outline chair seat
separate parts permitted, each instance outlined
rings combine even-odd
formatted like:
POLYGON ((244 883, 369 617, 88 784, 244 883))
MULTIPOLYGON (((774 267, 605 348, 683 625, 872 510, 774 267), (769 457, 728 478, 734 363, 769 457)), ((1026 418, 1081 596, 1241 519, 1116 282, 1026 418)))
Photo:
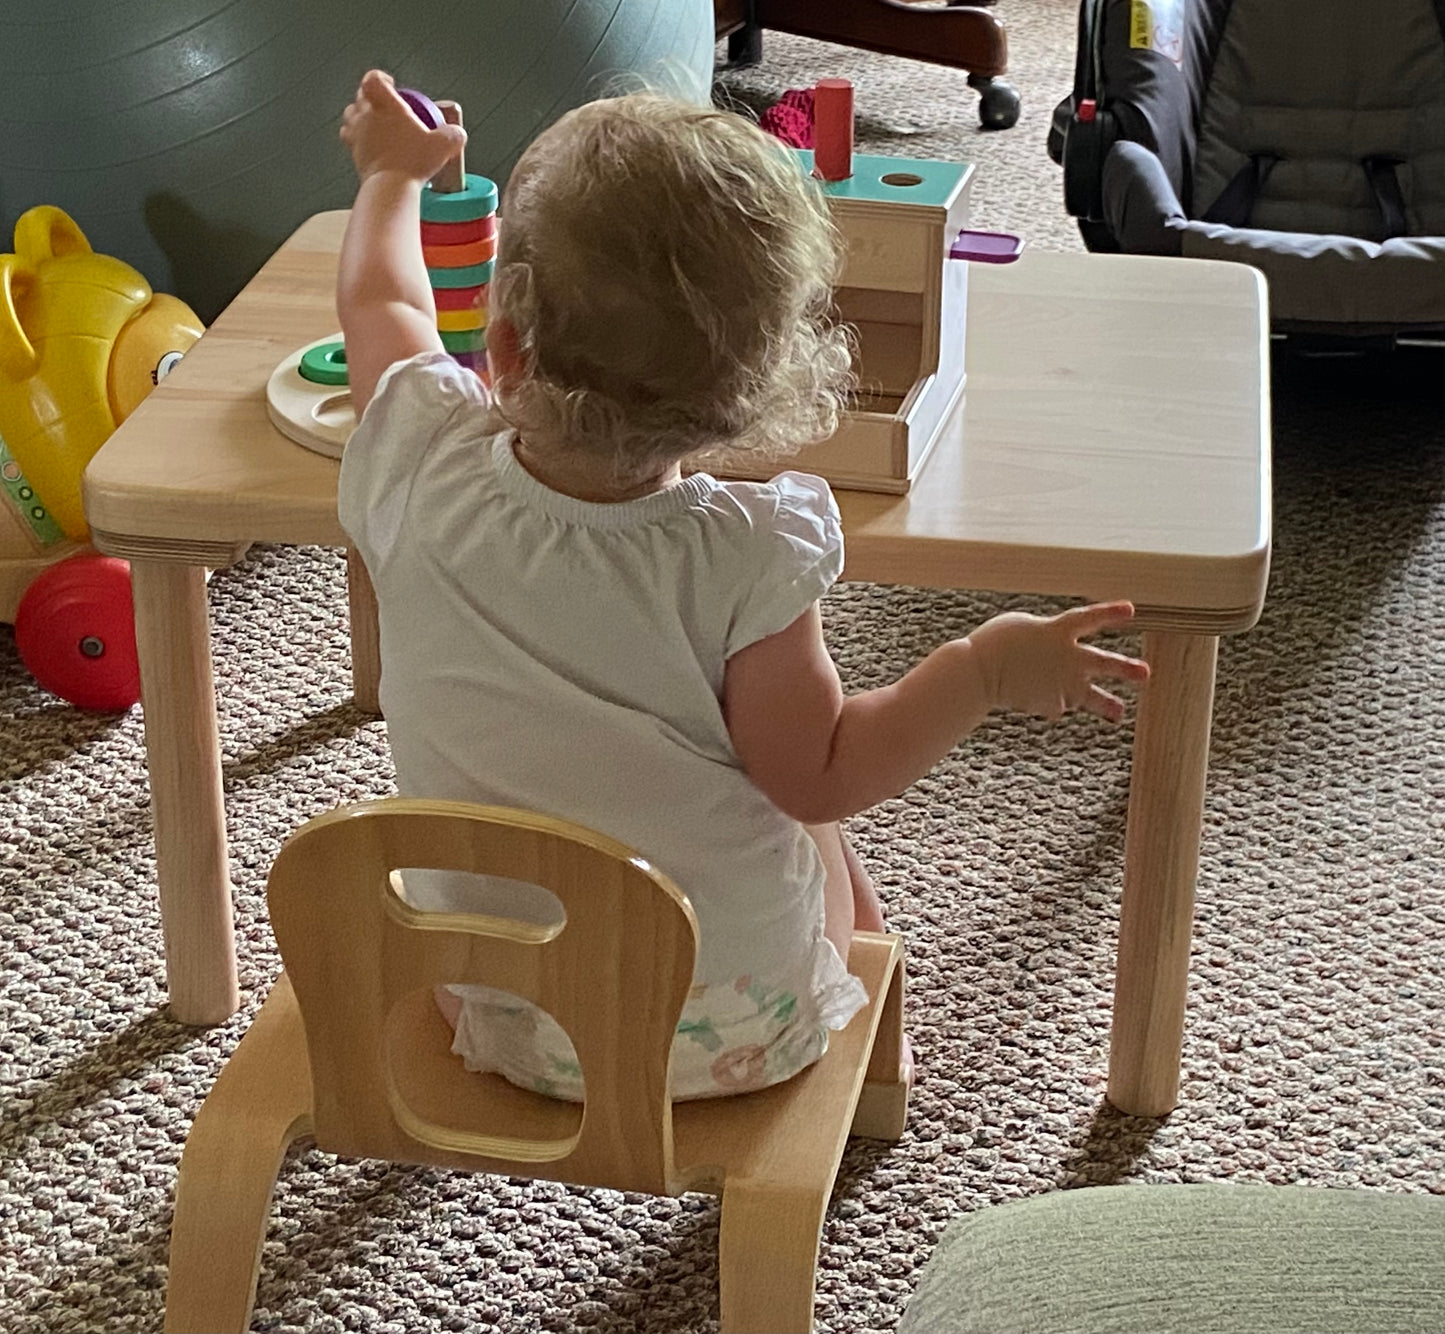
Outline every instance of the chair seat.
POLYGON ((1425 237, 1403 236, 1377 242, 1351 236, 1275 231, 1190 221, 1184 229, 1182 254, 1188 258, 1220 259, 1249 264, 1263 271, 1268 282, 1271 317, 1275 328, 1283 332, 1316 331, 1357 333, 1445 330, 1445 236, 1425 237))

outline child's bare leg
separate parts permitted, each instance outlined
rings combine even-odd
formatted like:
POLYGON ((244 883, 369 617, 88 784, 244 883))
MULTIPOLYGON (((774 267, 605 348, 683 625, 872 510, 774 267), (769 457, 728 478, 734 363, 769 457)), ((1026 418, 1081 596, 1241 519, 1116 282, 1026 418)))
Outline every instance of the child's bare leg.
MULTIPOLYGON (((853 930, 882 932, 886 930, 881 904, 872 881, 839 824, 805 826, 818 848, 826 869, 825 897, 825 935, 834 945, 842 959, 847 961, 853 930)), ((907 1079, 911 1084, 914 1059, 910 1041, 905 1033, 902 1043, 901 1063, 908 1072, 907 1079)))
POLYGON ((855 912, 854 929, 877 932, 886 931, 881 903, 871 878, 858 857, 851 843, 838 825, 840 840, 848 867, 853 895, 855 912))
POLYGON ((850 873, 839 826, 835 824, 805 826, 817 847, 825 868, 824 903, 825 916, 824 933, 843 960, 847 960, 854 928, 855 908, 850 873))
POLYGON ((805 826, 818 848, 827 872, 825 891, 825 934, 846 962, 853 930, 884 931, 881 905, 871 880, 838 823, 805 826))

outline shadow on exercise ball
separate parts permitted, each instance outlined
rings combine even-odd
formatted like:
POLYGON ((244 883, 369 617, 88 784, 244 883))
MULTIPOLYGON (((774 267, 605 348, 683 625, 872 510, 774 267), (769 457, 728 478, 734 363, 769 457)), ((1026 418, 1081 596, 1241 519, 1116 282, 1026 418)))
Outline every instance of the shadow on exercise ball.
POLYGON ((366 67, 386 67, 404 84, 462 104, 472 139, 468 167, 503 183, 513 161, 535 134, 571 107, 598 95, 614 80, 678 67, 699 101, 705 101, 714 57, 713 7, 708 0, 502 0, 443 4, 435 14, 387 0, 93 0, 5 0, 0 38, 0 236, 31 206, 50 203, 75 219, 97 251, 132 264, 157 290, 178 295, 210 321, 297 226, 318 211, 347 207, 354 197, 355 175, 337 136, 342 111, 366 67))
POLYGON ((207 220, 186 201, 167 192, 150 195, 142 205, 146 229, 171 265, 173 294, 187 303, 208 326, 273 254, 276 243, 274 238, 234 224, 220 224, 207 220))

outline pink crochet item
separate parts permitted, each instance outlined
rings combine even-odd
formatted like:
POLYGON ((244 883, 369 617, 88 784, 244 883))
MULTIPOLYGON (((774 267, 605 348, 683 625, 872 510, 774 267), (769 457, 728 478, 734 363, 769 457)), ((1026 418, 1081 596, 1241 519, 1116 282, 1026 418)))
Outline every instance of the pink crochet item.
POLYGON ((759 121, 761 128, 778 138, 785 144, 793 148, 811 149, 814 145, 814 91, 810 88, 787 90, 778 102, 764 112, 759 121))

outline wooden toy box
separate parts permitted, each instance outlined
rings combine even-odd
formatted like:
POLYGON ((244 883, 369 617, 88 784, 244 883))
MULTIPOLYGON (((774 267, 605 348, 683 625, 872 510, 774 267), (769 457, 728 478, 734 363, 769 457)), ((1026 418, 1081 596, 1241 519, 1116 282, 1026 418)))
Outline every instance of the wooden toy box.
MULTIPOLYGON (((789 456, 761 461, 755 468, 719 459, 706 465, 721 476, 767 478, 788 467, 815 473, 837 487, 905 494, 963 396, 968 263, 948 257, 951 246, 966 225, 972 165, 857 154, 851 178, 824 186, 846 245, 845 268, 835 294, 838 316, 856 329, 859 393, 834 436, 789 456)), ((812 170, 811 152, 799 152, 806 169, 812 170)))

